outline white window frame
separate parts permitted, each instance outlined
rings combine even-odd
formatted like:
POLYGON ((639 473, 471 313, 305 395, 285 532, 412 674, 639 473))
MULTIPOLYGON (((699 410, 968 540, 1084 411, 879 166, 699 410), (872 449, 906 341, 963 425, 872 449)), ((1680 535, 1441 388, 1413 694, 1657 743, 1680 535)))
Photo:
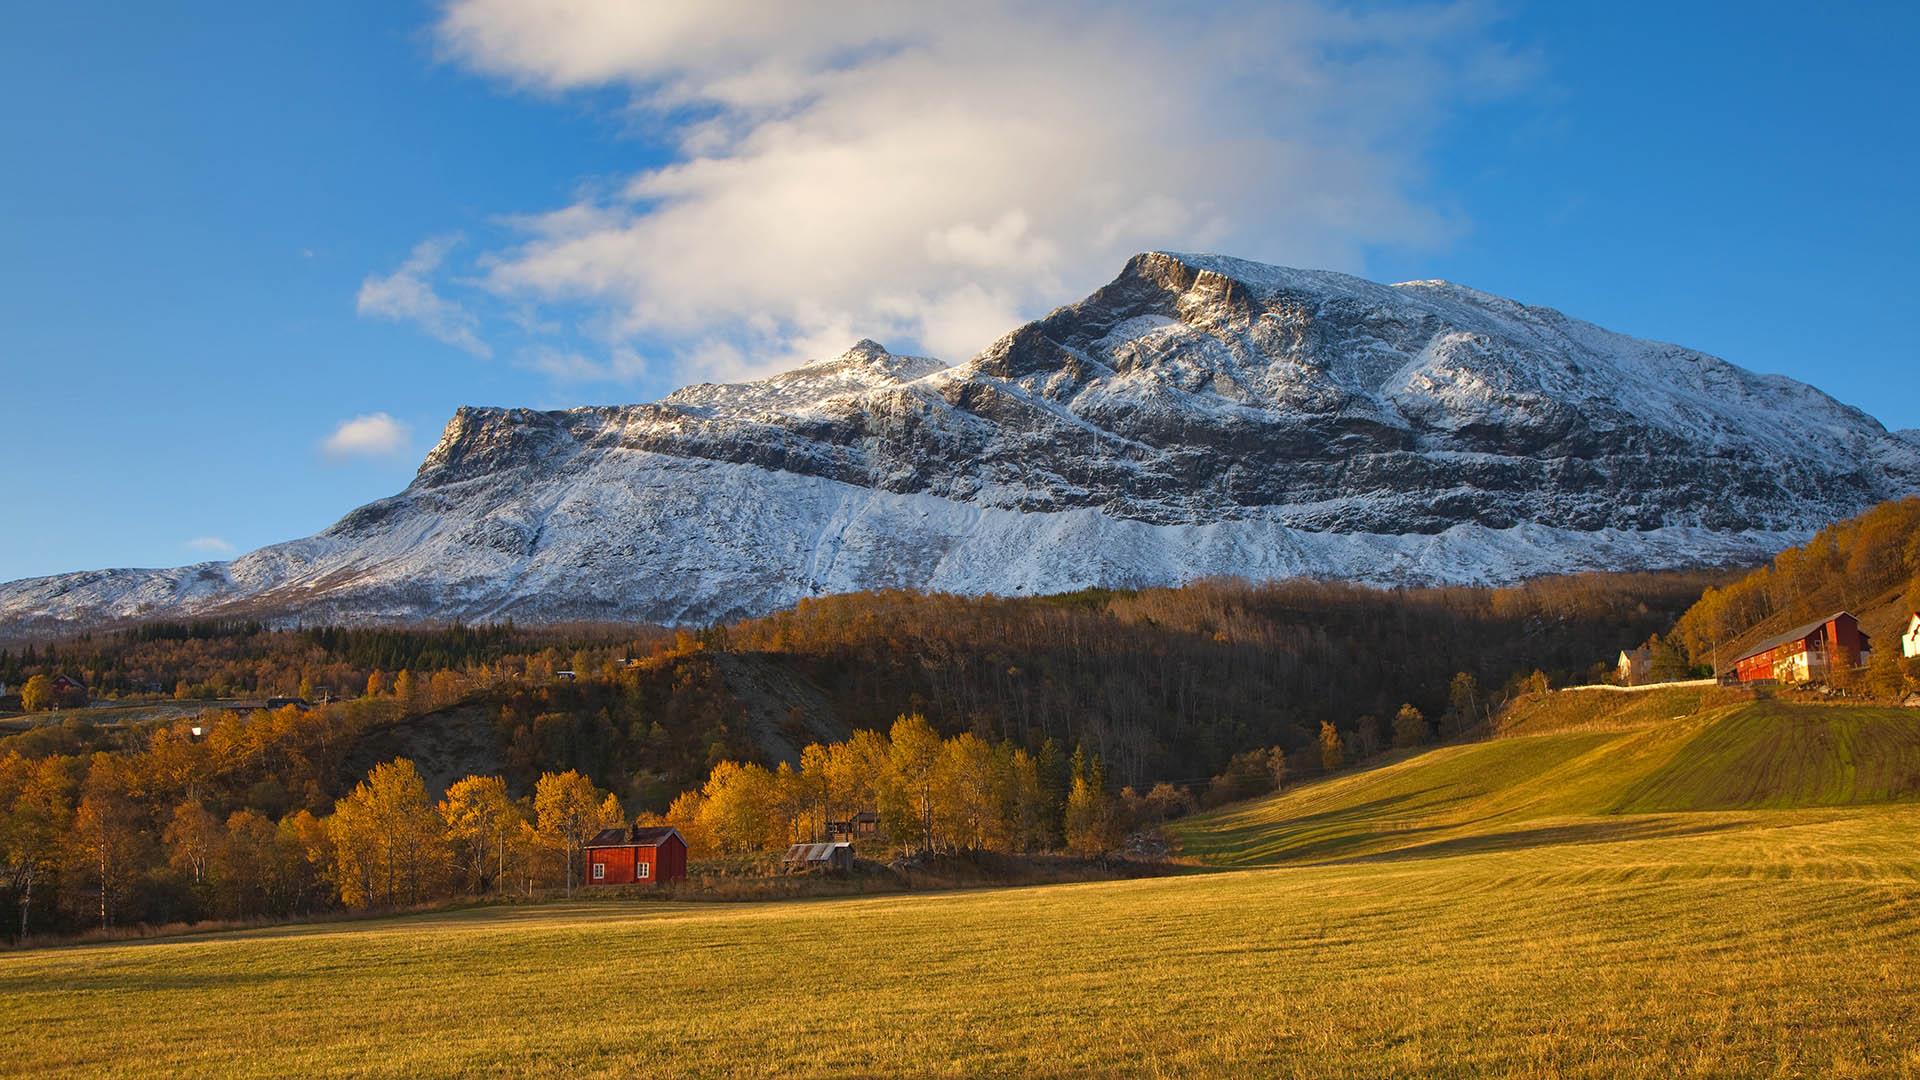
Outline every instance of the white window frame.
POLYGON ((605 863, 596 861, 592 865, 592 879, 596 881, 604 880, 605 876, 605 863))
POLYGON ((650 862, 642 861, 636 858, 635 871, 636 880, 646 880, 651 878, 651 872, 652 866, 650 862))

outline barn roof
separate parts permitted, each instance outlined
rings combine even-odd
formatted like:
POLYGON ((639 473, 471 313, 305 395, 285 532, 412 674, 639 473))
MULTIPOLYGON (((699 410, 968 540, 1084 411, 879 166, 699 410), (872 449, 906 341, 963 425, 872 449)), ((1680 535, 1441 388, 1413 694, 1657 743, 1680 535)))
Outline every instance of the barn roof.
POLYGON ((1735 663, 1749 659, 1786 644, 1804 639, 1827 624, 1843 616, 1853 618, 1850 612, 1840 611, 1796 628, 1753 647, 1736 658, 1735 663))
POLYGON ((635 827, 603 829, 586 842, 585 848, 640 846, 645 847, 657 847, 670 836, 678 836, 677 830, 671 826, 657 827, 635 827))

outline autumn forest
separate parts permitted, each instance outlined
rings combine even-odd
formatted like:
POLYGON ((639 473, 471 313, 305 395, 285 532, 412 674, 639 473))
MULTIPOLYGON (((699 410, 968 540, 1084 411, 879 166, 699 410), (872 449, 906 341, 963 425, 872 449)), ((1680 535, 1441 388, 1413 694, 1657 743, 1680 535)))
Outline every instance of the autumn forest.
POLYGON ((1531 684, 1583 679, 1616 648, 1668 627, 1714 574, 1563 577, 1505 589, 1374 590, 1334 583, 1206 581, 1180 588, 1011 599, 877 592, 810 600, 787 612, 696 632, 627 627, 272 628, 248 621, 155 623, 0 648, 0 681, 15 689, 64 677, 92 699, 39 702, 0 740, 0 852, 10 935, 409 904, 466 894, 538 894, 577 882, 581 840, 597 827, 637 820, 673 822, 692 842, 696 860, 818 837, 829 815, 863 809, 881 814, 887 849, 1106 850, 1140 825, 1364 760, 1391 747, 1470 733, 1502 699, 1531 684))

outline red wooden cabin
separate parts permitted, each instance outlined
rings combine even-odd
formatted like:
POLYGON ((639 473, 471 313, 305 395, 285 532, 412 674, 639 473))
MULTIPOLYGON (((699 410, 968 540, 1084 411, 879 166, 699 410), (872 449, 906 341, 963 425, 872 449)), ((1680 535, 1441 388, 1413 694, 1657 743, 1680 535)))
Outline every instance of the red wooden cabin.
POLYGON ((1834 671, 1855 668, 1861 665, 1870 647, 1870 637, 1860 630, 1855 617, 1844 610, 1771 639, 1742 654, 1734 663, 1739 682, 1775 681, 1782 682, 1802 682, 1825 679, 1834 671))
POLYGON ((602 830, 586 843, 586 882, 593 885, 636 884, 658 884, 685 878, 688 848, 680 834, 672 827, 633 827, 602 830))

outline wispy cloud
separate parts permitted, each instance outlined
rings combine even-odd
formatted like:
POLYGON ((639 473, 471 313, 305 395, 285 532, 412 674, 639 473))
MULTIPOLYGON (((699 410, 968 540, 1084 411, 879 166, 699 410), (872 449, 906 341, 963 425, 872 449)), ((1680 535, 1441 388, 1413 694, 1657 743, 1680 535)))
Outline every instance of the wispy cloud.
POLYGON ((223 538, 216 536, 203 536, 190 539, 185 542, 185 547, 193 551, 213 555, 222 555, 229 554, 235 551, 235 545, 223 538))
POLYGON ((402 454, 408 447, 410 428, 383 411, 344 420, 321 444, 322 452, 336 460, 355 457, 382 457, 402 454))
MULTIPOLYGON (((1287 264, 1362 270, 1370 247, 1436 245, 1460 227, 1421 194, 1427 148, 1440 124, 1462 103, 1505 92, 1531 76, 1531 63, 1497 42, 1485 4, 1469 2, 1351 7, 1328 0, 1232 0, 1202 10, 1144 2, 1032 4, 983 0, 958 19, 945 5, 828 3, 449 0, 435 29, 442 51, 455 62, 543 94, 620 89, 667 137, 675 158, 555 209, 501 208, 518 235, 474 260, 479 282, 502 307, 564 318, 593 354, 657 356, 678 374, 743 373, 839 352, 859 336, 959 360, 1018 323, 1101 283, 1132 253, 1149 248, 1212 249, 1287 264)), ((446 248, 425 248, 374 292, 382 307, 428 311, 447 337, 474 335, 473 325, 428 284, 446 248)), ((533 350, 531 364, 561 380, 622 378, 619 362, 588 359, 574 347, 533 350)))
POLYGON ((385 275, 371 275, 363 280, 356 300, 359 314, 414 324, 436 339, 482 358, 491 356, 492 350, 478 335, 479 319, 466 307, 441 295, 432 280, 459 239, 452 237, 437 237, 420 242, 397 270, 385 275))
POLYGON ((530 350, 516 364, 522 368, 543 373, 561 383, 612 382, 633 382, 646 374, 649 366, 639 354, 628 348, 616 348, 604 359, 595 359, 577 351, 541 347, 530 350))

